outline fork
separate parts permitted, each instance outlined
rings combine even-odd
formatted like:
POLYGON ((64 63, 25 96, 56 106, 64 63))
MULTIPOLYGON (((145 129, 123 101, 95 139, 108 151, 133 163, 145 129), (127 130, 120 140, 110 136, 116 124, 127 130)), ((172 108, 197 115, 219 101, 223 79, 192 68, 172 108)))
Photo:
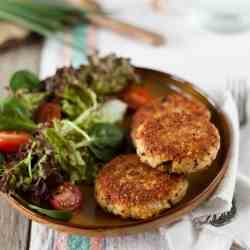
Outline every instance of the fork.
MULTIPOLYGON (((247 79, 229 79, 227 83, 227 88, 231 93, 236 103, 237 108, 238 112, 240 127, 244 126, 247 122, 248 120, 247 113, 248 91, 247 83, 247 79)), ((230 210, 219 215, 213 215, 209 216, 206 218, 206 222, 208 222, 212 225, 218 227, 225 225, 231 222, 232 218, 233 219, 237 212, 236 201, 236 200, 234 195, 232 202, 232 206, 230 210)))
POLYGON ((238 111, 240 125, 241 127, 245 125, 246 124, 248 120, 247 113, 248 91, 249 91, 247 83, 247 79, 242 78, 237 80, 235 79, 228 79, 227 89, 230 91, 236 103, 238 111))

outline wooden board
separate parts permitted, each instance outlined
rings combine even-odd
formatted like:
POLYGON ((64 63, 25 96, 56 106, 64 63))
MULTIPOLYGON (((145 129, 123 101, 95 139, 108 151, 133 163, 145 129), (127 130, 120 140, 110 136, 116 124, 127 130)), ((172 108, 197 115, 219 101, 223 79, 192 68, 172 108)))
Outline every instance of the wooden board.
POLYGON ((13 250, 26 250, 28 246, 29 238, 29 233, 30 223, 28 219, 27 219, 19 213, 11 208, 10 206, 5 200, 1 199, 0 202, 0 223, 1 227, 0 234, 0 249, 13 250))
MULTIPOLYGON (((29 249, 29 241, 30 221, 11 207, 4 199, 0 199, 0 228, 1 226, 0 235, 0 250, 25 250, 29 249)), ((38 72, 40 59, 40 55, 41 45, 37 45, 35 46, 28 46, 21 48, 17 50, 12 50, 7 53, 0 54, 0 96, 6 94, 6 86, 12 73, 17 70, 26 68, 31 70, 34 72, 38 72)))

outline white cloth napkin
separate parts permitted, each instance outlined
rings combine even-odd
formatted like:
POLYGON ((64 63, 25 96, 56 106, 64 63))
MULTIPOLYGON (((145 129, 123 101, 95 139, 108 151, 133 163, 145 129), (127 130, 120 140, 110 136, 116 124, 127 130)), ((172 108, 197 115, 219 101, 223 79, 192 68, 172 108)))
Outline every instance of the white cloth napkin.
POLYGON ((235 103, 233 100, 230 92, 226 91, 221 95, 217 94, 210 94, 216 98, 218 104, 222 109, 228 116, 230 120, 233 132, 233 137, 232 158, 231 156, 229 167, 227 172, 221 183, 215 192, 210 199, 197 209, 191 214, 193 218, 215 214, 219 214, 226 211, 230 210, 232 202, 233 192, 234 194, 235 183, 237 171, 239 151, 239 126, 238 115, 235 103))
POLYGON ((236 198, 237 210, 237 214, 230 224, 218 228, 210 225, 203 225, 200 230, 197 230, 193 227, 192 220, 189 215, 181 221, 170 227, 166 229, 161 229, 161 231, 166 238, 168 242, 169 250, 190 250, 188 249, 197 250, 229 250, 232 244, 240 246, 244 249, 250 249, 249 225, 250 217, 250 209, 249 211, 250 198, 249 194, 250 190, 250 179, 247 177, 240 174, 237 178, 235 193, 236 198))

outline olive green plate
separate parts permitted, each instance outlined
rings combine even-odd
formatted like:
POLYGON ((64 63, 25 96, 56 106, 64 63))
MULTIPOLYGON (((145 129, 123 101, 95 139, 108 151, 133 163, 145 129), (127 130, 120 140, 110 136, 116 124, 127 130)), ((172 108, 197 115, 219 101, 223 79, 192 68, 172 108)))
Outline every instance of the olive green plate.
POLYGON ((168 74, 148 69, 136 68, 146 86, 155 96, 165 95, 173 91, 178 91, 190 95, 204 103, 210 110, 212 114, 212 121, 219 130, 221 138, 221 147, 217 157, 210 168, 199 173, 193 174, 189 177, 190 186, 185 197, 179 204, 155 217, 144 221, 122 219, 116 216, 106 213, 99 208, 94 199, 93 188, 90 186, 81 186, 84 193, 84 204, 82 209, 79 213, 75 214, 69 222, 65 222, 54 220, 27 209, 11 197, 7 197, 10 203, 23 214, 29 218, 35 221, 46 224, 51 227, 57 230, 73 234, 78 234, 86 236, 131 234, 138 232, 142 232, 150 229, 175 222, 183 216, 188 213, 209 198, 223 178, 229 164, 232 153, 232 146, 233 142, 231 125, 226 114, 222 112, 218 106, 208 97, 204 93, 188 82, 187 82, 168 74))

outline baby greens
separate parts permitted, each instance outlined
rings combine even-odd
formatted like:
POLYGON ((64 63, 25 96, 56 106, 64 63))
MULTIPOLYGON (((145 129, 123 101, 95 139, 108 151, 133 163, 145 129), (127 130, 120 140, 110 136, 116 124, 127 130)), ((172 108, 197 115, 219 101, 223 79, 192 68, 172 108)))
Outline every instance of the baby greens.
POLYGON ((9 97, 9 98, 0 99, 0 130, 4 130, 25 131, 34 131, 37 127, 37 126, 31 119, 31 114, 26 108, 17 98, 13 97, 9 97))
POLYGON ((120 92, 122 90, 127 86, 130 81, 138 82, 138 77, 135 73, 134 68, 130 64, 130 60, 126 58, 118 57, 113 54, 111 54, 105 57, 99 57, 95 54, 88 57, 88 65, 82 65, 77 72, 78 78, 99 95, 108 95, 120 92))
POLYGON ((27 207, 39 213, 47 216, 51 218, 60 220, 67 221, 71 219, 72 217, 72 213, 67 211, 57 210, 48 209, 42 208, 38 206, 32 204, 26 201, 19 196, 20 195, 14 194, 16 195, 13 195, 17 200, 27 207))
POLYGON ((17 71, 12 77, 10 81, 10 87, 11 89, 14 93, 21 89, 26 89, 30 91, 32 91, 38 88, 40 84, 40 81, 38 77, 33 73, 29 71, 25 70, 20 70, 22 71, 17 71))
POLYGON ((28 204, 27 206, 33 210, 38 212, 39 213, 46 215, 51 218, 60 220, 67 221, 71 219, 72 217, 72 213, 67 211, 55 210, 47 209, 36 206, 37 205, 28 204))
POLYGON ((118 127, 114 125, 106 123, 102 124, 100 123, 95 125, 88 130, 84 130, 72 122, 66 121, 58 122, 57 120, 52 128, 48 128, 44 130, 44 134, 49 143, 53 148, 56 161, 67 174, 73 183, 77 183, 84 181, 92 182, 95 177, 100 164, 109 160, 116 154, 123 139, 123 131, 118 127))
POLYGON ((91 143, 90 143, 89 147, 91 151, 95 156, 98 159, 104 162, 106 162, 112 159, 118 151, 124 136, 123 130, 116 126, 111 124, 106 123, 101 123, 94 125, 89 131, 89 135, 91 139, 91 143))
POLYGON ((20 90, 16 95, 16 96, 21 103, 25 106, 27 110, 31 113, 35 112, 39 106, 43 103, 45 99, 49 96, 49 92, 29 92, 26 90, 20 90))
POLYGON ((135 83, 139 83, 138 75, 136 73, 134 69, 131 65, 129 59, 125 58, 118 57, 113 54, 103 57, 99 57, 96 53, 87 57, 88 62, 86 65, 82 65, 77 69, 70 67, 59 69, 54 76, 47 79, 44 82, 47 90, 59 91, 63 86, 76 85, 86 88, 90 89, 95 92, 99 99, 104 96, 108 96, 113 95, 121 91, 131 82, 135 83))
POLYGON ((90 162, 91 158, 87 149, 88 148, 80 147, 82 148, 77 147, 77 143, 82 142, 82 137, 78 133, 74 133, 68 134, 63 131, 62 125, 60 122, 56 122, 52 128, 48 128, 43 131, 44 135, 46 139, 49 143, 52 146, 55 160, 59 165, 68 177, 72 183, 79 183, 86 180, 86 175, 87 167, 90 168, 93 166, 90 162))
POLYGON ((71 67, 59 69, 55 75, 42 81, 34 74, 26 70, 17 71, 12 77, 9 85, 11 92, 10 97, 0 99, 0 131, 7 133, 13 131, 18 133, 24 131, 29 133, 28 140, 17 145, 14 154, 7 150, 4 156, 0 154, 0 191, 16 195, 23 204, 33 210, 55 219, 66 220, 71 218, 71 213, 47 209, 49 200, 54 189, 64 182, 70 182, 74 184, 80 184, 84 182, 93 183, 100 168, 107 162, 120 153, 121 146, 124 142, 125 132, 121 127, 127 108, 126 104, 114 96, 126 87, 130 81, 137 82, 137 77, 128 59, 121 58, 111 55, 101 58, 96 55, 88 57, 89 64, 76 69, 71 67), (36 118, 43 110, 50 119, 38 124, 34 121, 40 121, 36 118), (53 105, 58 107, 59 116, 53 117, 53 105), (47 104, 53 104, 51 109, 43 109, 47 104))
POLYGON ((40 104, 45 100, 45 98, 49 96, 49 92, 45 91, 39 92, 39 90, 41 87, 41 83, 38 77, 33 73, 29 71, 25 70, 21 70, 14 73, 15 74, 11 77, 10 84, 10 88, 15 96, 23 105, 28 111, 32 112, 37 109, 40 104))
POLYGON ((91 89, 82 87, 83 86, 75 85, 68 85, 63 89, 63 93, 57 92, 57 96, 61 97, 62 110, 69 118, 70 119, 75 119, 90 107, 92 106, 96 106, 97 104, 97 99, 96 95, 91 89))
MULTIPOLYGON (((12 191, 27 192, 32 193, 35 186, 39 188, 42 188, 37 184, 41 184, 41 180, 48 180, 51 176, 55 177, 61 175, 61 170, 55 162, 53 152, 50 146, 40 132, 36 132, 38 133, 33 137, 33 141, 31 144, 27 144, 23 146, 22 150, 11 155, 7 155, 9 159, 7 161, 4 168, 2 170, 2 175, 0 181, 0 190, 7 192, 12 191)), ((43 195, 41 192, 38 196, 43 195)), ((41 198, 37 197, 36 201, 41 198)), ((56 182, 55 178, 52 182, 56 182)))
POLYGON ((0 153, 0 177, 4 171, 4 159, 5 161, 4 155, 0 153))

